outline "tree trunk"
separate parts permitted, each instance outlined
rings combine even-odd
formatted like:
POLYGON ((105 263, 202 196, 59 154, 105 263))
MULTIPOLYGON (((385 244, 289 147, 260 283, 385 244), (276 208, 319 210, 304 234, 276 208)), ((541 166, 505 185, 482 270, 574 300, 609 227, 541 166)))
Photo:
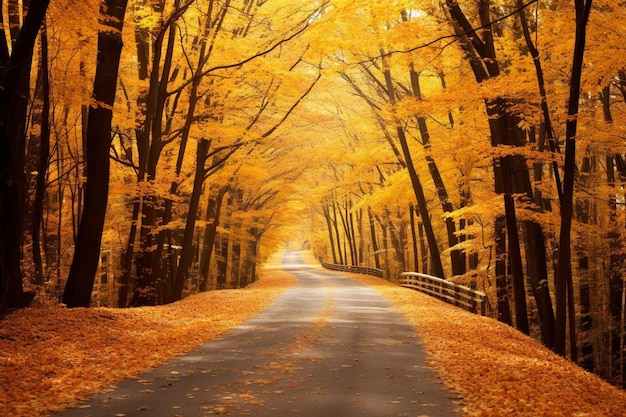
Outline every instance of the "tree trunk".
POLYGON ((90 107, 89 112, 87 132, 88 138, 86 151, 87 173, 84 210, 80 222, 74 256, 62 300, 68 307, 89 307, 91 294, 99 260, 101 240, 107 206, 110 163, 109 154, 112 139, 111 126, 121 52, 123 45, 121 35, 127 3, 127 0, 105 0, 100 11, 102 15, 101 23, 111 30, 101 30, 98 35, 98 48, 96 73, 94 81, 93 100, 100 105, 90 107))
POLYGON ((330 216, 330 210, 327 201, 324 201, 322 207, 326 221, 328 230, 329 242, 332 254, 332 262, 337 265, 337 256, 335 248, 334 237, 333 233, 332 220, 330 216))
MULTIPOLYGON (((437 241, 429 215, 426 199, 420 178, 415 168, 405 132, 403 127, 397 121, 396 126, 397 135, 401 146, 402 153, 409 175, 420 213, 422 213, 423 224, 428 242, 432 274, 440 278, 445 278, 441 257, 437 241)), ((388 97, 392 105, 396 104, 395 91, 390 70, 385 61, 384 73, 386 84, 388 97)))
POLYGON ((515 246, 514 249, 509 248, 509 253, 511 257, 510 262, 513 281, 515 312, 516 326, 518 330, 529 335, 529 327, 523 270, 522 260, 520 255, 520 247, 517 222, 515 214, 514 199, 510 193, 504 194, 505 210, 509 215, 505 216, 508 239, 509 246, 515 246))
POLYGON ((495 225, 496 259, 495 265, 497 306, 498 314, 498 320, 512 326, 512 319, 509 301, 508 280, 506 272, 507 268, 507 263, 505 258, 506 254, 506 217, 501 215, 496 218, 495 225))
POLYGON ((416 272, 420 271, 419 270, 418 245, 417 238, 416 230, 415 213, 415 209, 413 204, 410 204, 409 207, 410 221, 412 241, 412 248, 414 264, 413 269, 416 272))
POLYGON ((375 226, 374 219, 371 212, 371 209, 368 205, 367 212, 368 210, 368 215, 370 227, 370 231, 372 244, 372 250, 374 255, 375 267, 379 269, 381 268, 380 261, 378 243, 375 226))
POLYGON ((205 231, 205 235, 203 240, 202 253, 199 270, 202 277, 202 279, 199 290, 202 292, 207 291, 210 269, 210 264, 215 240, 217 233, 223 200, 229 188, 225 186, 220 188, 215 199, 210 199, 207 209, 207 213, 206 218, 207 226, 205 231))
MULTIPOLYGON (((622 386, 626 383, 623 367, 624 335, 626 328, 623 323, 626 307, 623 303, 624 283, 622 266, 626 256, 622 249, 624 239, 619 229, 618 212, 618 202, 616 196, 619 189, 616 182, 616 170, 619 157, 610 155, 605 157, 608 185, 612 190, 609 197, 609 214, 610 224, 613 225, 607 235, 609 250, 609 267, 607 271, 609 324, 610 330, 610 380, 622 386)), ((606 86, 600 96, 604 111, 604 120, 612 125, 613 121, 610 105, 610 86, 606 86)), ((622 176, 622 182, 626 178, 622 176)))
MULTIPOLYGON (((148 88, 138 99, 138 108, 144 109, 143 114, 138 116, 136 133, 139 163, 138 170, 138 182, 155 180, 158 163, 164 146, 162 122, 167 94, 166 90, 171 68, 175 36, 168 20, 168 26, 159 26, 151 46, 147 45, 151 35, 141 28, 134 33, 138 52, 139 74, 142 80, 149 80, 148 88), (153 54, 151 58, 147 55, 150 49, 153 54), (148 73, 149 61, 152 65, 148 73), (170 36, 166 38, 169 29, 170 36), (164 45, 166 39, 170 42, 164 45)), ((137 281, 131 302, 132 306, 153 305, 163 301, 165 283, 161 279, 161 254, 162 246, 155 250, 161 238, 153 233, 158 223, 159 209, 156 196, 152 193, 142 196, 140 236, 141 248, 135 260, 136 266, 137 281)), ((153 5, 155 13, 163 13, 161 4, 156 1, 153 5)), ((178 8, 180 1, 176 0, 174 8, 178 8)))
MULTIPOLYGON (((425 117, 417 117, 418 126, 428 168, 435 187, 436 193, 440 202, 444 215, 451 213, 454 209, 436 162, 432 156, 430 140, 430 134, 427 126, 425 117)), ((450 258, 453 276, 466 274, 466 261, 464 253, 460 250, 456 249, 450 249, 450 258)), ((459 238, 457 235, 455 221, 450 217, 446 216, 445 221, 449 248, 452 248, 459 243, 459 238)), ((421 101, 422 97, 418 74, 411 64, 410 71, 410 76, 413 94, 417 99, 421 101)))
POLYGON ((142 202, 142 196, 136 195, 133 200, 133 210, 131 218, 131 225, 123 259, 123 269, 119 292, 118 306, 121 308, 127 307, 128 303, 128 298, 131 282, 133 266, 133 262, 135 254, 135 248, 138 225, 142 202))
POLYGON ((44 285, 44 279, 43 262, 41 252, 41 227, 43 223, 44 201, 50 149, 50 122, 49 118, 50 108, 50 87, 48 67, 48 44, 45 20, 42 25, 41 34, 41 51, 40 74, 42 82, 42 109, 39 154, 39 160, 37 172, 35 196, 33 207, 32 234, 32 242, 33 260, 35 267, 34 283, 39 286, 44 285))
POLYGON ((344 265, 345 265, 344 260, 344 253, 341 248, 341 242, 338 224, 337 217, 336 203, 333 199, 332 203, 333 215, 332 223, 334 228, 337 246, 337 250, 339 255, 339 264, 344 265))
MULTIPOLYGON (((554 351, 564 356, 566 352, 567 305, 568 289, 572 287, 571 245, 571 231, 573 208, 574 179, 576 172, 576 139, 578 114, 584 53, 586 38, 586 28, 590 13, 592 0, 575 0, 576 12, 576 31, 573 62, 570 83, 570 92, 568 106, 568 118, 566 124, 566 140, 563 185, 563 198, 561 204, 561 221, 559 239, 559 252, 557 272, 555 283, 555 290, 556 312, 554 351)), ((576 348, 575 343, 571 348, 572 357, 576 357, 576 348)))
POLYGON ((0 259, 0 316, 6 308, 23 307, 33 298, 24 294, 20 265, 23 236, 25 191, 24 176, 25 128, 29 94, 30 72, 35 41, 49 4, 49 0, 33 0, 12 48, 11 56, 9 58, 7 42, 5 36, 0 36, 0 65, 3 71, 0 86, 0 206, 0 259))
POLYGON ((349 199, 346 203, 346 210, 347 220, 349 225, 349 229, 351 232, 351 242, 352 244, 351 249, 353 261, 353 265, 359 265, 359 261, 357 244, 356 229, 354 223, 354 214, 352 211, 352 203, 349 199))
MULTIPOLYGON (((478 11, 480 20, 483 25, 482 39, 476 32, 456 1, 446 0, 447 5, 454 22, 456 33, 463 37, 461 45, 470 63, 477 82, 482 82, 500 75, 499 63, 496 57, 490 15, 489 2, 484 0, 480 2, 478 11)), ((508 110, 506 100, 499 98, 486 101, 486 105, 493 146, 524 146, 524 136, 513 114, 508 110)), ((525 193, 529 199, 533 200, 532 186, 524 157, 517 156, 501 158, 494 167, 497 193, 525 193), (510 188, 503 186, 505 181, 510 181, 510 188), (498 166, 510 166, 510 169, 502 170, 498 166)), ((547 286, 547 265, 537 262, 528 265, 534 294, 537 299, 537 305, 540 310, 542 330, 542 338, 545 344, 550 346, 553 319, 554 313, 551 308, 551 301, 547 286)), ((529 233, 525 237, 534 239, 526 242, 528 249, 535 252, 538 256, 530 259, 541 260, 545 255, 545 242, 540 224, 527 221, 529 233)), ((506 265, 497 265, 504 260, 497 256, 496 263, 497 276, 496 281, 505 282, 505 277, 498 274, 506 274, 506 265)), ((519 246, 509 244, 508 249, 517 253, 509 253, 512 260, 519 256, 519 246)), ((512 223, 514 208, 508 212, 508 222, 512 223)), ((496 230, 496 237, 501 233, 496 230)), ((502 302, 501 307, 506 308, 502 302)))
POLYGON ((167 301, 177 301, 182 299, 184 287, 189 274, 189 269, 193 260, 193 239, 200 198, 205 178, 205 165, 211 141, 202 138, 198 143, 195 174, 193 187, 185 227, 180 258, 174 283, 173 290, 172 299, 167 301))

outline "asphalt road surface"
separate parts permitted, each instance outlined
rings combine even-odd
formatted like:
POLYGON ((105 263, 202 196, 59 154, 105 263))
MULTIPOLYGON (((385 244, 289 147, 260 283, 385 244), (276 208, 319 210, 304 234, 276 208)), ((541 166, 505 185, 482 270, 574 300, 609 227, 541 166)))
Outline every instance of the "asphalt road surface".
POLYGON ((457 416, 460 402, 455 394, 445 390, 433 371, 427 367, 422 346, 413 329, 377 292, 338 273, 303 266, 298 252, 290 252, 285 257, 283 266, 299 278, 299 284, 286 292, 280 299, 258 316, 240 327, 190 353, 133 380, 123 382, 115 389, 53 416, 58 417, 120 417, 124 416, 169 417, 195 417, 218 414, 264 417, 328 417, 457 416))

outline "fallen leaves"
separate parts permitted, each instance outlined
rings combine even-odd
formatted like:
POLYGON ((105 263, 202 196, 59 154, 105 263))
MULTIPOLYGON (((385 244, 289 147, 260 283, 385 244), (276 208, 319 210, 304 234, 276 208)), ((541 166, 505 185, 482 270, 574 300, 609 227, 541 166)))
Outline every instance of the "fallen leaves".
MULTIPOLYGON (((552 352, 535 341, 510 327, 491 319, 472 314, 415 291, 402 288, 381 279, 351 274, 352 277, 375 288, 395 306, 415 328, 429 355, 431 364, 449 388, 461 394, 464 402, 464 416, 500 416, 513 415, 518 417, 555 416, 622 417, 626 415, 626 392, 621 391, 552 352)), ((432 406, 428 402, 423 407, 432 406)))
POLYGON ((265 271, 263 279, 245 289, 216 291, 195 295, 179 302, 164 306, 131 309, 85 308, 68 309, 60 307, 18 310, 0 322, 0 387, 0 416, 33 417, 74 405, 81 399, 99 392, 117 382, 137 375, 218 336, 250 319, 276 300, 286 289, 296 283, 297 279, 283 271, 265 271))
MULTIPOLYGON (((138 374, 225 332, 255 315, 277 298, 296 279, 281 271, 268 271, 268 276, 248 289, 219 291, 197 295, 168 306, 127 310, 45 308, 18 311, 0 323, 0 415, 33 417, 74 404, 81 398, 98 392, 118 381, 138 374)), ((430 356, 431 364, 450 388, 463 395, 464 416, 579 416, 602 417, 623 416, 626 409, 626 394, 551 352, 529 338, 498 322, 465 312, 424 295, 375 278, 358 276, 360 280, 376 288, 402 312, 408 321, 414 325, 430 356)), ((263 401, 245 393, 236 397, 222 398, 211 411, 215 414, 227 414, 237 401, 247 405, 260 405, 263 401)), ((329 302, 313 324, 311 333, 315 337, 327 324, 333 305, 329 302)), ((275 378, 287 378, 295 367, 293 363, 268 362, 267 368, 276 372, 275 378)), ((303 336, 288 348, 301 351, 317 339, 303 336)), ((435 407, 417 390, 410 402, 425 408, 435 407)), ((275 380, 257 378, 244 381, 243 385, 271 385, 275 380)), ((284 389, 267 390, 275 395, 284 395, 284 389)), ((138 383, 149 386, 151 381, 145 380, 138 383)), ((411 343, 411 337, 397 342, 411 343)), ((391 401, 405 401, 399 397, 391 401)), ((353 366, 345 363, 341 368, 353 366)))

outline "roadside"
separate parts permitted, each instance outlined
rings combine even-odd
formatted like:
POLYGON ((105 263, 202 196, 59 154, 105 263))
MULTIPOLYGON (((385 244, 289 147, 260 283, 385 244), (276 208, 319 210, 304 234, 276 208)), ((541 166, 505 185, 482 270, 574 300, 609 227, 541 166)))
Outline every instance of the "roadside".
MULTIPOLYGON (((36 417, 77 403, 80 399, 96 394, 118 382, 143 372, 222 334, 255 316, 297 282, 288 272, 265 267, 260 281, 247 289, 210 292, 193 296, 173 305, 128 310, 43 308, 19 311, 0 323, 0 416, 36 417)), ((626 394, 549 351, 538 343, 509 327, 450 306, 417 292, 401 288, 380 279, 361 275, 346 274, 375 288, 399 309, 415 328, 429 355, 430 362, 450 389, 463 394, 464 416, 565 416, 622 417, 626 415, 626 394)), ((309 264, 318 264, 309 252, 302 256, 309 264)))
POLYGON ((460 406, 456 393, 443 389, 441 382, 426 364, 424 351, 412 327, 391 304, 372 288, 345 277, 339 272, 328 271, 303 265, 298 253, 290 252, 285 256, 284 267, 299 278, 299 282, 268 308, 245 324, 151 371, 119 384, 116 389, 83 402, 77 407, 63 411, 57 417, 99 417, 148 415, 152 417, 192 416, 223 414, 242 416, 269 417, 293 415, 304 417, 359 417, 410 416, 451 417, 460 415, 454 411, 460 406))
POLYGON ((66 309, 62 306, 19 310, 0 322, 0 416, 22 417, 35 417, 76 404, 82 399, 97 394, 116 383, 162 364, 242 324, 259 313, 272 303, 287 289, 296 284, 297 279, 284 271, 270 270, 262 272, 262 279, 246 289, 207 292, 189 297, 179 302, 164 306, 127 309, 99 308, 66 309))
POLYGON ((626 392, 620 390, 551 351, 532 339, 512 328, 494 320, 464 311, 421 293, 400 287, 378 278, 354 274, 348 275, 376 289, 396 307, 415 328, 429 355, 430 363, 444 381, 447 387, 461 394, 465 404, 463 416, 567 417, 626 417, 626 392))

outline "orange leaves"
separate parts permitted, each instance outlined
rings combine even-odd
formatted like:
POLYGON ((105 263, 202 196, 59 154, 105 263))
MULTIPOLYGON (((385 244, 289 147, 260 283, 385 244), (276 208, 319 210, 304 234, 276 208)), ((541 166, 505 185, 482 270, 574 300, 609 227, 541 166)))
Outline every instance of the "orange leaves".
MULTIPOLYGON (((81 398, 95 394, 113 383, 136 375, 223 333, 229 329, 237 326, 261 311, 280 295, 286 287, 294 284, 296 279, 281 271, 267 271, 264 278, 256 283, 251 289, 210 292, 196 295, 166 306, 122 310, 110 309, 66 309, 61 307, 23 310, 16 312, 0 322, 0 395, 0 416, 25 416, 32 417, 75 404, 81 398)), ((147 386, 151 381, 139 381, 147 386)), ((247 397, 246 402, 255 401, 247 397)))
POLYGON ((465 406, 464 416, 500 416, 504 415, 527 416, 621 416, 626 408, 626 394, 550 351, 536 342, 513 329, 494 320, 468 313, 417 292, 403 289, 377 278, 357 276, 359 280, 375 287, 404 314, 405 318, 415 327, 430 356, 430 362, 450 388, 462 394, 465 406))

